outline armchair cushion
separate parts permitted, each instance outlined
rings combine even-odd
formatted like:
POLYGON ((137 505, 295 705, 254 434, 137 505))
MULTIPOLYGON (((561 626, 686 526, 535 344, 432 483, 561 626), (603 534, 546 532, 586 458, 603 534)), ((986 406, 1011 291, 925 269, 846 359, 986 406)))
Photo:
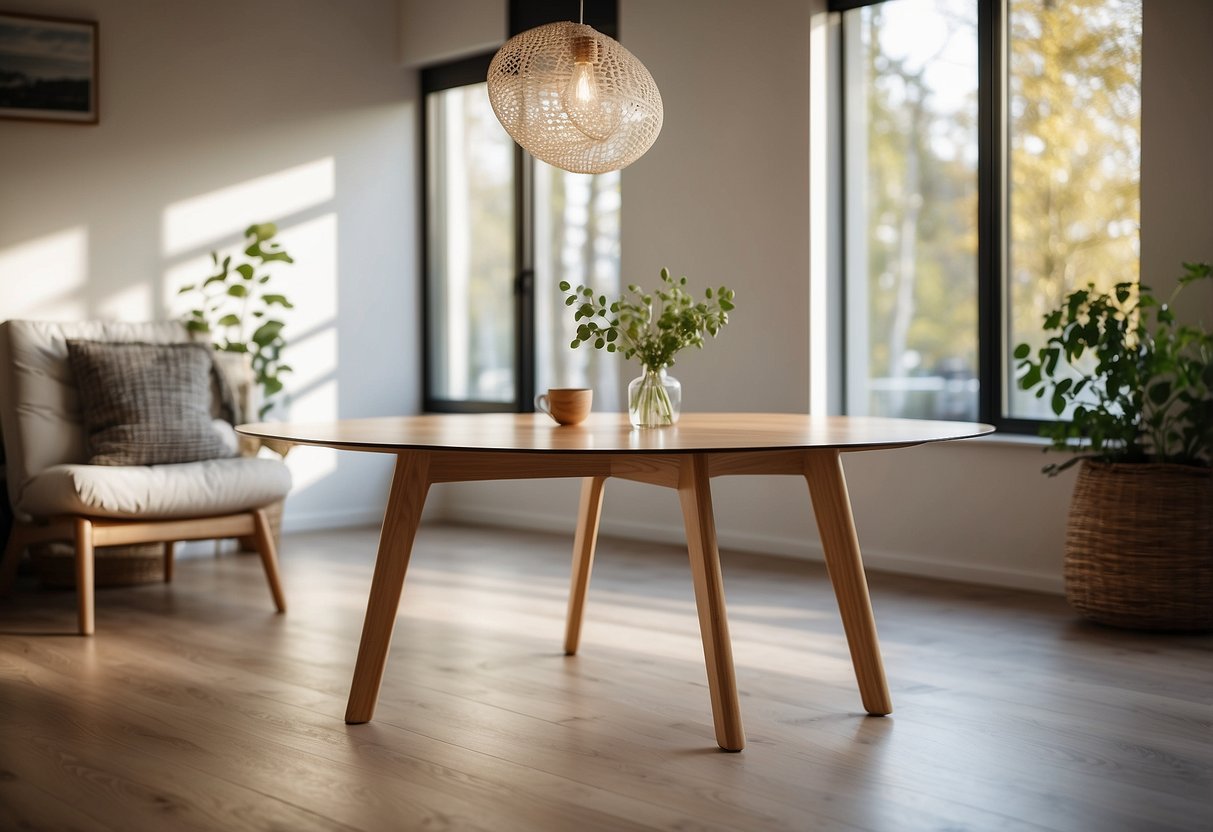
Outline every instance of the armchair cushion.
POLYGON ((67 339, 68 355, 78 387, 90 465, 135 466, 198 461, 232 455, 232 449, 211 422, 211 379, 213 364, 210 347, 195 343, 158 344, 138 343, 112 343, 67 339))
POLYGON ((24 491, 32 477, 54 465, 84 463, 88 458, 75 378, 68 361, 66 339, 117 342, 174 343, 189 341, 189 335, 184 326, 175 321, 140 323, 103 321, 47 322, 12 320, 0 324, 0 421, 3 431, 10 502, 19 509, 24 491))
POLYGON ((236 457, 175 464, 148 466, 97 466, 78 464, 64 464, 53 466, 34 476, 25 488, 19 508, 32 516, 79 514, 97 517, 163 519, 238 512, 267 505, 285 497, 291 486, 291 476, 285 464, 276 459, 236 457))

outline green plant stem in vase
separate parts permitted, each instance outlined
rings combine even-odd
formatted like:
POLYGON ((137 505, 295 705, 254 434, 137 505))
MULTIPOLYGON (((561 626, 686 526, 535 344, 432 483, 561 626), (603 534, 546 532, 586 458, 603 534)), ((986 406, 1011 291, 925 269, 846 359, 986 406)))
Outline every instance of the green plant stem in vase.
POLYGON ((724 286, 706 289, 703 301, 696 301, 686 289, 687 277, 674 278, 664 267, 660 272, 661 284, 656 291, 648 292, 633 284, 616 300, 609 302, 605 295, 596 295, 590 287, 561 282, 560 290, 566 294, 565 304, 574 309, 574 318, 578 325, 572 348, 585 344, 613 353, 621 352, 626 359, 638 358, 643 374, 629 385, 629 419, 635 427, 657 427, 675 424, 680 413, 681 385, 665 371, 675 363, 675 354, 688 347, 702 348, 706 337, 715 337, 728 322, 728 313, 734 309, 734 291, 724 286))
POLYGON ((630 382, 628 389, 629 413, 631 424, 635 427, 660 427, 676 423, 680 414, 681 396, 681 383, 669 375, 665 369, 655 370, 645 368, 642 375, 630 382))

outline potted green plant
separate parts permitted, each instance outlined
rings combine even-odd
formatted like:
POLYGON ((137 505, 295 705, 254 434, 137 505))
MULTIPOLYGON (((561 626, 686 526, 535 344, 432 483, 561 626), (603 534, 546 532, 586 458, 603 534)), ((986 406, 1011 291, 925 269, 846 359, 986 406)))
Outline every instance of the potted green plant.
POLYGON ((234 264, 231 256, 220 258, 216 251, 210 253, 216 271, 199 283, 186 285, 177 290, 179 295, 193 295, 195 305, 183 318, 189 331, 210 337, 216 350, 246 356, 253 381, 261 390, 261 402, 256 415, 260 420, 275 406, 274 397, 284 388, 282 377, 293 369, 280 359, 286 341, 282 333, 285 323, 275 315, 280 310, 292 309, 293 305, 286 296, 270 288, 272 276, 265 267, 276 262, 291 264, 295 261, 273 239, 278 232, 274 223, 259 223, 246 228, 244 255, 249 259, 234 264))
POLYGON ((657 290, 648 293, 633 283, 618 299, 609 302, 605 295, 596 295, 592 288, 563 281, 558 286, 566 295, 565 304, 573 308, 578 327, 571 348, 585 344, 614 353, 619 351, 625 359, 639 359, 643 373, 628 385, 628 406, 630 422, 637 427, 656 427, 675 424, 680 413, 681 384, 667 373, 678 352, 689 347, 702 348, 706 336, 715 337, 728 322, 728 313, 734 309, 734 291, 724 286, 706 289, 704 299, 697 302, 686 289, 687 277, 673 278, 667 268, 660 271, 661 284, 657 290))
POLYGON ((1187 264, 1171 297, 1160 301, 1148 287, 1121 282, 1105 293, 1092 285, 1070 292, 1060 307, 1044 315, 1045 343, 1034 351, 1025 343, 1015 349, 1021 388, 1047 398, 1059 420, 1040 429, 1069 459, 1043 468, 1051 476, 1081 461, 1068 521, 1064 567, 1067 598, 1080 613, 1103 624, 1146 629, 1200 630, 1213 628, 1213 399, 1213 334, 1206 327, 1179 323, 1172 307, 1184 288, 1213 277, 1213 267, 1206 263, 1187 264))
MULTIPOLYGON (((191 295, 195 306, 184 315, 184 323, 191 332, 210 338, 219 359, 224 358, 239 364, 239 375, 248 381, 238 384, 242 420, 263 419, 276 403, 275 398, 284 388, 282 377, 293 369, 280 358, 286 343, 283 333, 285 323, 276 313, 295 308, 286 296, 272 288, 272 273, 267 267, 273 263, 294 264, 293 258, 273 239, 279 231, 274 223, 257 223, 245 229, 244 261, 235 262, 231 256, 220 257, 217 251, 210 252, 215 271, 199 283, 186 285, 178 289, 178 295, 191 295)), ((291 445, 241 436, 240 447, 243 455, 256 455, 263 446, 285 458, 291 445)), ((279 501, 265 508, 276 544, 280 540, 284 503, 279 501)), ((250 538, 241 538, 239 542, 244 551, 255 551, 256 545, 250 538)))

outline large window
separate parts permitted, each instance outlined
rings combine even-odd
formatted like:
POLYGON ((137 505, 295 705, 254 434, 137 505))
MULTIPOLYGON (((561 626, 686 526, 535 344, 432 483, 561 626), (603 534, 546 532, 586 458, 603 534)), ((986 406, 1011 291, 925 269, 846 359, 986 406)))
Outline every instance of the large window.
POLYGON ((553 386, 594 387, 598 409, 618 409, 617 361, 598 351, 568 349, 576 329, 557 287, 561 280, 592 285, 601 293, 612 295, 619 291, 620 251, 619 241, 620 173, 592 176, 568 173, 535 160, 516 146, 499 124, 489 104, 484 80, 490 55, 425 70, 422 79, 425 108, 425 279, 426 311, 425 406, 429 411, 530 410, 535 392, 553 386))
POLYGON ((427 197, 427 311, 431 329, 427 353, 431 397, 437 400, 511 404, 517 396, 515 278, 517 266, 514 144, 495 119, 482 83, 430 92, 426 97, 427 197))
POLYGON ((842 126, 845 342, 844 405, 849 413, 929 418, 980 419, 1016 429, 1053 414, 1035 398, 1016 389, 1012 352, 1016 343, 1038 341, 1042 314, 1072 288, 1091 282, 1104 286, 1138 276, 1141 0, 902 0, 834 0, 842 14, 842 126))

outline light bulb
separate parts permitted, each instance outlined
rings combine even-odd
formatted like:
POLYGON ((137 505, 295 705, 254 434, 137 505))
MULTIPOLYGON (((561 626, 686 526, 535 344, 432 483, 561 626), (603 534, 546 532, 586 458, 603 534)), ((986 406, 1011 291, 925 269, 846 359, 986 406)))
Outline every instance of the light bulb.
POLYGON ((592 64, 579 62, 575 64, 572 78, 566 95, 569 95, 576 108, 588 107, 597 105, 598 100, 597 85, 592 64))
POLYGON ((571 121, 581 132, 594 141, 602 141, 609 137, 619 126, 620 118, 619 108, 614 101, 603 95, 596 74, 594 65, 597 54, 597 45, 593 37, 582 36, 574 39, 573 46, 574 64, 572 74, 562 93, 563 106, 571 121))

